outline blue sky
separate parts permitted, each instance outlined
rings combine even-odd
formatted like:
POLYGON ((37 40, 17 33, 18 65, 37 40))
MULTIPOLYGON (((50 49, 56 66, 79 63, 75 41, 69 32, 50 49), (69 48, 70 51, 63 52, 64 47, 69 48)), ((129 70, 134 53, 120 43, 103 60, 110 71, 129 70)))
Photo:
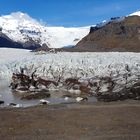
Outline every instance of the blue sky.
POLYGON ((111 17, 128 15, 128 14, 140 9, 140 1, 138 0, 1 0, 0 5, 0 15, 10 14, 11 12, 15 12, 20 11, 29 14, 30 16, 39 20, 43 20, 45 22, 50 25, 57 26, 68 26, 66 27, 73 26, 85 26, 94 24, 102 21, 103 20, 108 19, 111 17))

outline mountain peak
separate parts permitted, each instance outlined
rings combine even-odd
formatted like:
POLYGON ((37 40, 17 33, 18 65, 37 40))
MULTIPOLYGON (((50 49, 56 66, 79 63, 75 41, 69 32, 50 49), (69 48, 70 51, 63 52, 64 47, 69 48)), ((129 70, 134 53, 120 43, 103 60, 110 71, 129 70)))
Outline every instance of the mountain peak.
POLYGON ((3 29, 11 30, 15 30, 20 27, 29 27, 29 28, 37 26, 36 27, 40 26, 39 27, 41 26, 39 22, 28 15, 28 14, 20 12, 14 12, 9 15, 5 15, 0 17, 0 26, 4 28, 3 29))
POLYGON ((38 21, 29 16, 27 13, 25 13, 18 11, 19 12, 14 12, 9 15, 6 15, 2 17, 8 20, 15 20, 19 22, 20 20, 21 23, 25 21, 36 23, 38 23, 38 21))
POLYGON ((28 14, 18 11, 19 12, 14 12, 10 14, 13 18, 19 18, 22 19, 20 18, 24 19, 22 18, 27 19, 32 19, 28 14))

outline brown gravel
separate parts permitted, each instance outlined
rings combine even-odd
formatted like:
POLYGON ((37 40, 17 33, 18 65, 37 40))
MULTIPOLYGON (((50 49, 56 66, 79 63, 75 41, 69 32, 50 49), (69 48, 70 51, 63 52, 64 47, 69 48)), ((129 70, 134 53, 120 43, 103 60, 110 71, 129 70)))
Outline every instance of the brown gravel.
POLYGON ((140 140, 140 101, 124 101, 126 102, 104 103, 89 104, 69 105, 45 106, 41 106, 22 109, 14 109, 0 108, 0 140, 140 140))

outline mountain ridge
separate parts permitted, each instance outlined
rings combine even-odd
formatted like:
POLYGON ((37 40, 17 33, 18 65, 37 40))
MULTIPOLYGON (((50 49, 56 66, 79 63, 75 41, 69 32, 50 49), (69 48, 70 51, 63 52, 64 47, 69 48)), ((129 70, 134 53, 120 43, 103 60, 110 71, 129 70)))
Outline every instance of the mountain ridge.
POLYGON ((54 48, 61 51, 117 51, 137 51, 138 49, 140 38, 140 31, 139 27, 140 23, 140 11, 137 11, 125 17, 114 17, 109 20, 105 20, 97 25, 82 27, 71 27, 67 28, 63 27, 53 27, 42 24, 35 19, 31 18, 28 14, 20 12, 14 12, 9 15, 1 16, 0 19, 0 47, 6 47, 21 48, 34 50, 49 50, 49 48, 54 48))
POLYGON ((122 18, 121 20, 117 18, 117 21, 115 18, 111 18, 113 19, 100 27, 96 26, 97 27, 91 27, 90 32, 87 36, 86 36, 76 45, 75 50, 86 51, 101 52, 108 51, 112 51, 127 52, 125 51, 132 52, 140 52, 140 11, 135 12, 127 16, 122 18))

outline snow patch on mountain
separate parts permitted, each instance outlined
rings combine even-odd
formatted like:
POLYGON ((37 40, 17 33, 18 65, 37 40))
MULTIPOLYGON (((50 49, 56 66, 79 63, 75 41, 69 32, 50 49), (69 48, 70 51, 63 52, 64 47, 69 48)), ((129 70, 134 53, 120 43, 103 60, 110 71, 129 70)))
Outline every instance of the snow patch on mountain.
POLYGON ((138 11, 133 13, 128 16, 140 16, 140 10, 138 11))
POLYGON ((43 44, 45 43, 48 47, 53 48, 62 48, 62 47, 75 45, 85 36, 89 33, 89 29, 90 27, 69 28, 61 27, 50 27, 42 24, 36 20, 32 18, 27 14, 20 12, 14 12, 16 13, 12 13, 9 15, 1 16, 0 19, 0 27, 2 27, 2 32, 8 36, 11 39, 17 42, 21 42, 23 43, 32 39, 33 40, 42 45, 43 44))

